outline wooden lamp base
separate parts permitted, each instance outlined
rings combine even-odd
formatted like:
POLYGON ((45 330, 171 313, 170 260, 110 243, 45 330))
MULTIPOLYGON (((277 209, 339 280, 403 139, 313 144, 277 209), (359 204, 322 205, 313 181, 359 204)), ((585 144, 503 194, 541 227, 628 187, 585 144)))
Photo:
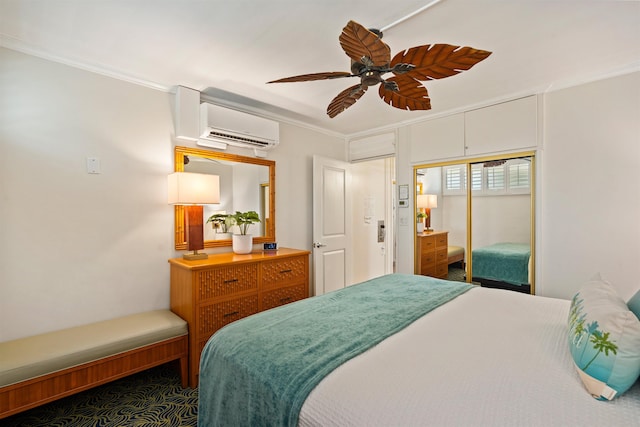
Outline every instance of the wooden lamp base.
POLYGON ((187 243, 187 249, 194 252, 188 254, 184 254, 183 257, 186 260, 199 260, 208 258, 208 254, 204 253, 199 253, 198 250, 204 249, 203 214, 203 207, 200 205, 186 205, 185 208, 186 233, 187 243))

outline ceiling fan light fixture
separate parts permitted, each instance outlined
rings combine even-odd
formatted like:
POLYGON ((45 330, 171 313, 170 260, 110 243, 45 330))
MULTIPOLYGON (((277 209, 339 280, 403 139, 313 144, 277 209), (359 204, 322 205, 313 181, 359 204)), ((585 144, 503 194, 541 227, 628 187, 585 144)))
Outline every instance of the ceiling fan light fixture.
POLYGON ((363 85, 370 86, 374 86, 383 81, 382 77, 380 72, 373 70, 369 70, 364 72, 361 77, 361 82, 363 85))

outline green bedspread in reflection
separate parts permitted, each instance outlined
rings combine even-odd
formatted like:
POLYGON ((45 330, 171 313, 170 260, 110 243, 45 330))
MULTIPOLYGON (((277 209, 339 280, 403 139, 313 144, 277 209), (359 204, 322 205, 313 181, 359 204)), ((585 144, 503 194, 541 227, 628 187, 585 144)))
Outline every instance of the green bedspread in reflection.
POLYGON ((472 250, 472 265, 473 277, 487 279, 504 282, 515 285, 529 284, 529 268, 530 248, 528 244, 512 243, 498 243, 489 246, 478 248, 472 250))

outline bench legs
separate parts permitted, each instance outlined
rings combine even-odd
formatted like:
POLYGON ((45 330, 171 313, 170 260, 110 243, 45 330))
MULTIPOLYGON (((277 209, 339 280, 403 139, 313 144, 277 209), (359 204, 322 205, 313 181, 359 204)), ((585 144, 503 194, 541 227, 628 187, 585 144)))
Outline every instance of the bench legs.
POLYGON ((0 388, 0 419, 73 394, 171 361, 178 361, 180 368, 181 383, 184 388, 188 381, 188 336, 184 335, 125 352, 67 369, 0 388))
POLYGON ((460 262, 461 268, 464 269, 465 267, 464 257, 464 253, 456 255, 449 257, 448 258, 448 263, 449 265, 457 262, 460 262))
POLYGON ((181 388, 189 388, 188 374, 188 357, 185 356, 173 362, 176 364, 176 368, 179 373, 181 382, 181 388))

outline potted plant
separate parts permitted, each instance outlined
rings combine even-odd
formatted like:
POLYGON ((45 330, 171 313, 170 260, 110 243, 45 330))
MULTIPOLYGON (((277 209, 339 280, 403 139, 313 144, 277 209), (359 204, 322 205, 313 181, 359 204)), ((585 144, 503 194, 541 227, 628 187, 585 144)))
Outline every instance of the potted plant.
POLYGON ((423 220, 428 217, 427 216, 424 212, 418 211, 416 216, 417 218, 417 225, 416 223, 417 231, 418 233, 422 233, 424 231, 425 227, 424 221, 423 220))
POLYGON ((237 211, 231 216, 233 219, 240 232, 239 234, 233 234, 232 247, 234 252, 240 254, 250 253, 252 251, 253 241, 252 234, 246 234, 251 224, 260 222, 259 215, 254 211, 241 212, 237 211))
POLYGON ((231 238, 230 228, 235 224, 234 218, 230 214, 222 213, 215 213, 208 218, 207 223, 211 223, 213 228, 215 232, 215 240, 224 240, 231 238))

